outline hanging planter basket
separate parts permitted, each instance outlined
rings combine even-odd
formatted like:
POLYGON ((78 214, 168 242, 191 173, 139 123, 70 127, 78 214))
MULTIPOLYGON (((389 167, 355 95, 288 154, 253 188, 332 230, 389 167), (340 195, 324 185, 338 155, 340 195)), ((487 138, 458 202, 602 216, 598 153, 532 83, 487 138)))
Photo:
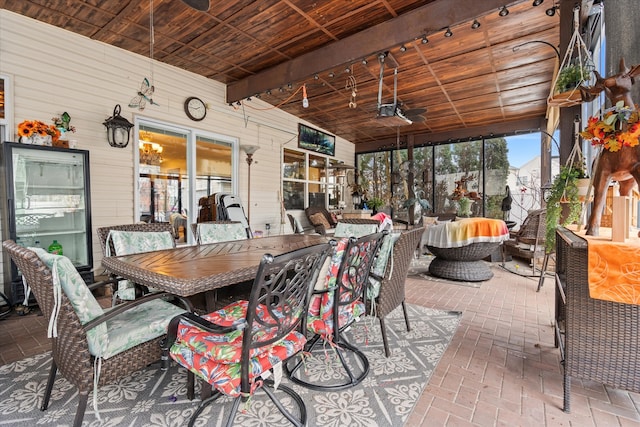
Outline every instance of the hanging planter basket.
POLYGON ((590 54, 579 32, 579 6, 574 9, 574 31, 563 60, 553 81, 548 99, 548 105, 553 106, 564 107, 576 105, 583 102, 579 87, 582 86, 588 86, 592 78, 592 72, 595 68, 590 54))

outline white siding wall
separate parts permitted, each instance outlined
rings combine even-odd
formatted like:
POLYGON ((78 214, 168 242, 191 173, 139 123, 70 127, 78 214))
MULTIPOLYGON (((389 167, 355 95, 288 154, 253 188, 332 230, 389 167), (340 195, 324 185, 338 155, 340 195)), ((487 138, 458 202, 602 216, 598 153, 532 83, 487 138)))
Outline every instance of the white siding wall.
MULTIPOLYGON (((136 93, 144 77, 151 77, 149 58, 131 53, 25 17, 0 9, 0 73, 13 77, 14 97, 9 108, 13 110, 14 128, 23 120, 36 119, 50 123, 53 116, 68 111, 77 130, 71 137, 79 142, 77 148, 90 151, 94 267, 100 271, 101 252, 95 231, 97 227, 134 221, 134 154, 137 144, 132 142, 124 150, 108 146, 103 120, 112 115, 115 104, 122 105, 122 115, 133 123, 136 113, 143 117, 231 136, 243 143, 259 144, 261 148, 254 156, 251 180, 251 221, 254 229, 264 229, 264 223, 272 223, 271 233, 281 233, 289 228, 280 226, 280 203, 278 198, 281 186, 280 171, 282 145, 296 148, 297 118, 280 110, 260 111, 248 108, 235 111, 225 103, 225 85, 192 73, 157 62, 153 65, 155 90, 153 98, 160 106, 147 106, 143 112, 128 107, 128 103, 136 93), (198 96, 211 106, 203 122, 191 122, 183 112, 183 102, 187 96, 198 96)), ((353 164, 354 145, 343 139, 336 138, 336 158, 353 164)), ((240 195, 245 204, 247 200, 247 164, 241 151, 239 186, 240 195)), ((269 106, 254 98, 250 105, 265 108, 269 106)))

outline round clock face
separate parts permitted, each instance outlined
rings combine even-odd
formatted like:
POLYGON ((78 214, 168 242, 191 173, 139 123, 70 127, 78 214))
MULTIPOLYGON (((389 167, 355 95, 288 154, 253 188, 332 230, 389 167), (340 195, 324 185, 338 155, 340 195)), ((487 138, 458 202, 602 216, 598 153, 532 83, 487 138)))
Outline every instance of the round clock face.
POLYGON ((185 100, 184 107, 186 115, 192 120, 196 121, 200 121, 204 119, 206 115, 206 106, 204 102, 200 99, 196 97, 190 97, 185 100))

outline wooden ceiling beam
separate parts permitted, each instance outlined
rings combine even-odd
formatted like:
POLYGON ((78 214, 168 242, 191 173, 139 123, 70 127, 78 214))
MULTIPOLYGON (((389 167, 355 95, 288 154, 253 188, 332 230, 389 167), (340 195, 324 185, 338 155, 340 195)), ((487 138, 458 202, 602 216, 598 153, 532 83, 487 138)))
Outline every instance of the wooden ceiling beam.
POLYGON ((426 35, 440 31, 444 28, 468 21, 487 14, 493 11, 497 13, 500 7, 518 2, 499 0, 436 0, 419 8, 330 44, 233 83, 227 85, 226 101, 230 103, 291 83, 298 82, 313 75, 341 65, 361 60, 426 35))

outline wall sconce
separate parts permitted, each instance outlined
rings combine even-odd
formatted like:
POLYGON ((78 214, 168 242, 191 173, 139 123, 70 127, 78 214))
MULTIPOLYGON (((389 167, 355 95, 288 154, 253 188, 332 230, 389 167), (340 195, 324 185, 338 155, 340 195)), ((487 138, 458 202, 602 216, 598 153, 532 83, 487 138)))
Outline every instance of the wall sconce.
POLYGON ((144 164, 151 165, 160 165, 163 161, 162 155, 163 147, 159 144, 144 140, 139 140, 139 148, 140 162, 144 164))
POLYGON ((250 226, 251 222, 250 217, 251 199, 250 201, 251 189, 251 165, 253 162, 253 154, 260 148, 259 145, 241 145, 240 148, 242 150, 246 153, 246 161, 248 165, 248 185, 247 189, 248 193, 247 204, 247 220, 250 226))
POLYGON ((104 121, 103 124, 107 129, 107 138, 111 147, 124 148, 128 145, 130 137, 130 130, 134 125, 125 118, 120 115, 121 109, 120 103, 114 107, 113 115, 104 121))

